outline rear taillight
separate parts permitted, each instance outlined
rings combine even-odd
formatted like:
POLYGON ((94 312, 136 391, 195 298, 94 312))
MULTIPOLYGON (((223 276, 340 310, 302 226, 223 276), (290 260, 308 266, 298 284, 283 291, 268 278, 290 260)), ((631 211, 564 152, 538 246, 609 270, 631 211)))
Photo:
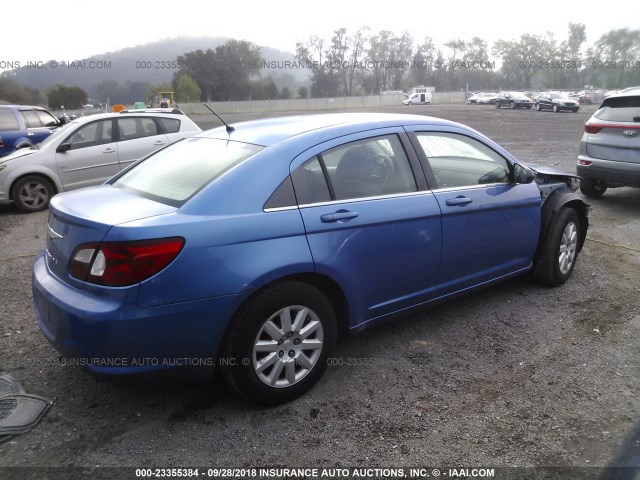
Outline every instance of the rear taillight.
POLYGON ((4 148, 4 146, 5 146, 2 138, 0 136, 0 148, 4 148))
POLYGON ((601 124, 594 124, 586 123, 585 126, 585 132, 590 134, 594 134, 598 133, 601 129, 605 127, 605 125, 601 124))
POLYGON ((582 166, 588 166, 592 165, 592 163, 591 161, 583 160, 578 160, 578 164, 582 166))
POLYGON ((121 287, 138 283, 158 273, 174 260, 184 246, 184 239, 180 237, 167 238, 128 242, 112 242, 83 244, 75 249, 70 264, 70 272, 72 276, 80 280, 100 285, 121 287))

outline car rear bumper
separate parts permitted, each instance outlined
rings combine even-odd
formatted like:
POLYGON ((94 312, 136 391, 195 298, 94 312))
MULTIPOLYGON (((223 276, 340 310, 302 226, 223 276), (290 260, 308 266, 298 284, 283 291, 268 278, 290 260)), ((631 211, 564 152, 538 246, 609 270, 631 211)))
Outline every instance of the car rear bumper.
POLYGON ((33 270, 33 293, 36 315, 40 329, 48 340, 64 358, 63 365, 77 365, 97 374, 108 375, 126 375, 180 369, 201 378, 204 372, 213 373, 221 340, 232 315, 250 293, 212 298, 147 308, 139 307, 137 303, 138 286, 108 289, 109 294, 100 296, 81 291, 61 281, 48 270, 43 252, 36 259, 33 270))
POLYGON ((640 187, 640 163, 634 163, 613 161, 609 160, 595 159, 584 155, 580 155, 577 160, 591 162, 591 165, 582 165, 578 162, 577 169, 577 174, 581 177, 586 179, 599 180, 606 182, 610 186, 625 186, 640 187))

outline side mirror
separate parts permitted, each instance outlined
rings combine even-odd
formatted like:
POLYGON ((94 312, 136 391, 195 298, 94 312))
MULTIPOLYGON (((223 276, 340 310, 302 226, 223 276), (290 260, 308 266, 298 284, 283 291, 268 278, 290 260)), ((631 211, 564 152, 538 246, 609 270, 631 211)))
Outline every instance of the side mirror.
POLYGON ((57 153, 63 153, 68 151, 71 150, 71 144, 69 143, 63 143, 59 145, 56 150, 57 153))
POLYGON ((521 184, 525 184, 532 183, 535 178, 535 173, 528 168, 524 166, 519 164, 514 164, 514 172, 515 182, 521 184))

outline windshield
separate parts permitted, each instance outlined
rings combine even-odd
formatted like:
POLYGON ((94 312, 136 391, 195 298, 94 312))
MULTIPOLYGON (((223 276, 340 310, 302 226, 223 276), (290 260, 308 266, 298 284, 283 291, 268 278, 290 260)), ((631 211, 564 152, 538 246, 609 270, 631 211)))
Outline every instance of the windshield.
POLYGON ((70 129, 71 125, 77 126, 79 122, 73 121, 58 128, 50 135, 37 145, 36 148, 43 150, 48 148, 52 145, 57 144, 57 141, 62 137, 66 136, 70 129))
POLYGON ((224 140, 199 137, 186 139, 160 151, 134 166, 113 182, 113 186, 174 206, 179 206, 206 185, 236 165, 263 149, 265 147, 249 144, 224 140))
POLYGON ((552 99, 568 99, 568 95, 563 93, 552 93, 550 95, 552 99))
POLYGON ((597 111, 594 115, 597 119, 608 121, 627 122, 640 123, 640 96, 623 96, 621 97, 610 97, 604 100, 601 109, 597 111))

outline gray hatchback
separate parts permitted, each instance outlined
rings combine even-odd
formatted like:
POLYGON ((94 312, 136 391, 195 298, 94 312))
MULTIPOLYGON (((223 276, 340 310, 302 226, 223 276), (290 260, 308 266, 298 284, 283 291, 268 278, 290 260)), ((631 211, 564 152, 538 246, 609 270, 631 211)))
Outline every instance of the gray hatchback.
POLYGON ((588 197, 601 197, 608 188, 627 186, 640 188, 640 86, 625 89, 618 94, 607 97, 585 125, 585 130, 581 142, 577 166, 577 174, 582 177, 580 187, 581 192, 588 197))

